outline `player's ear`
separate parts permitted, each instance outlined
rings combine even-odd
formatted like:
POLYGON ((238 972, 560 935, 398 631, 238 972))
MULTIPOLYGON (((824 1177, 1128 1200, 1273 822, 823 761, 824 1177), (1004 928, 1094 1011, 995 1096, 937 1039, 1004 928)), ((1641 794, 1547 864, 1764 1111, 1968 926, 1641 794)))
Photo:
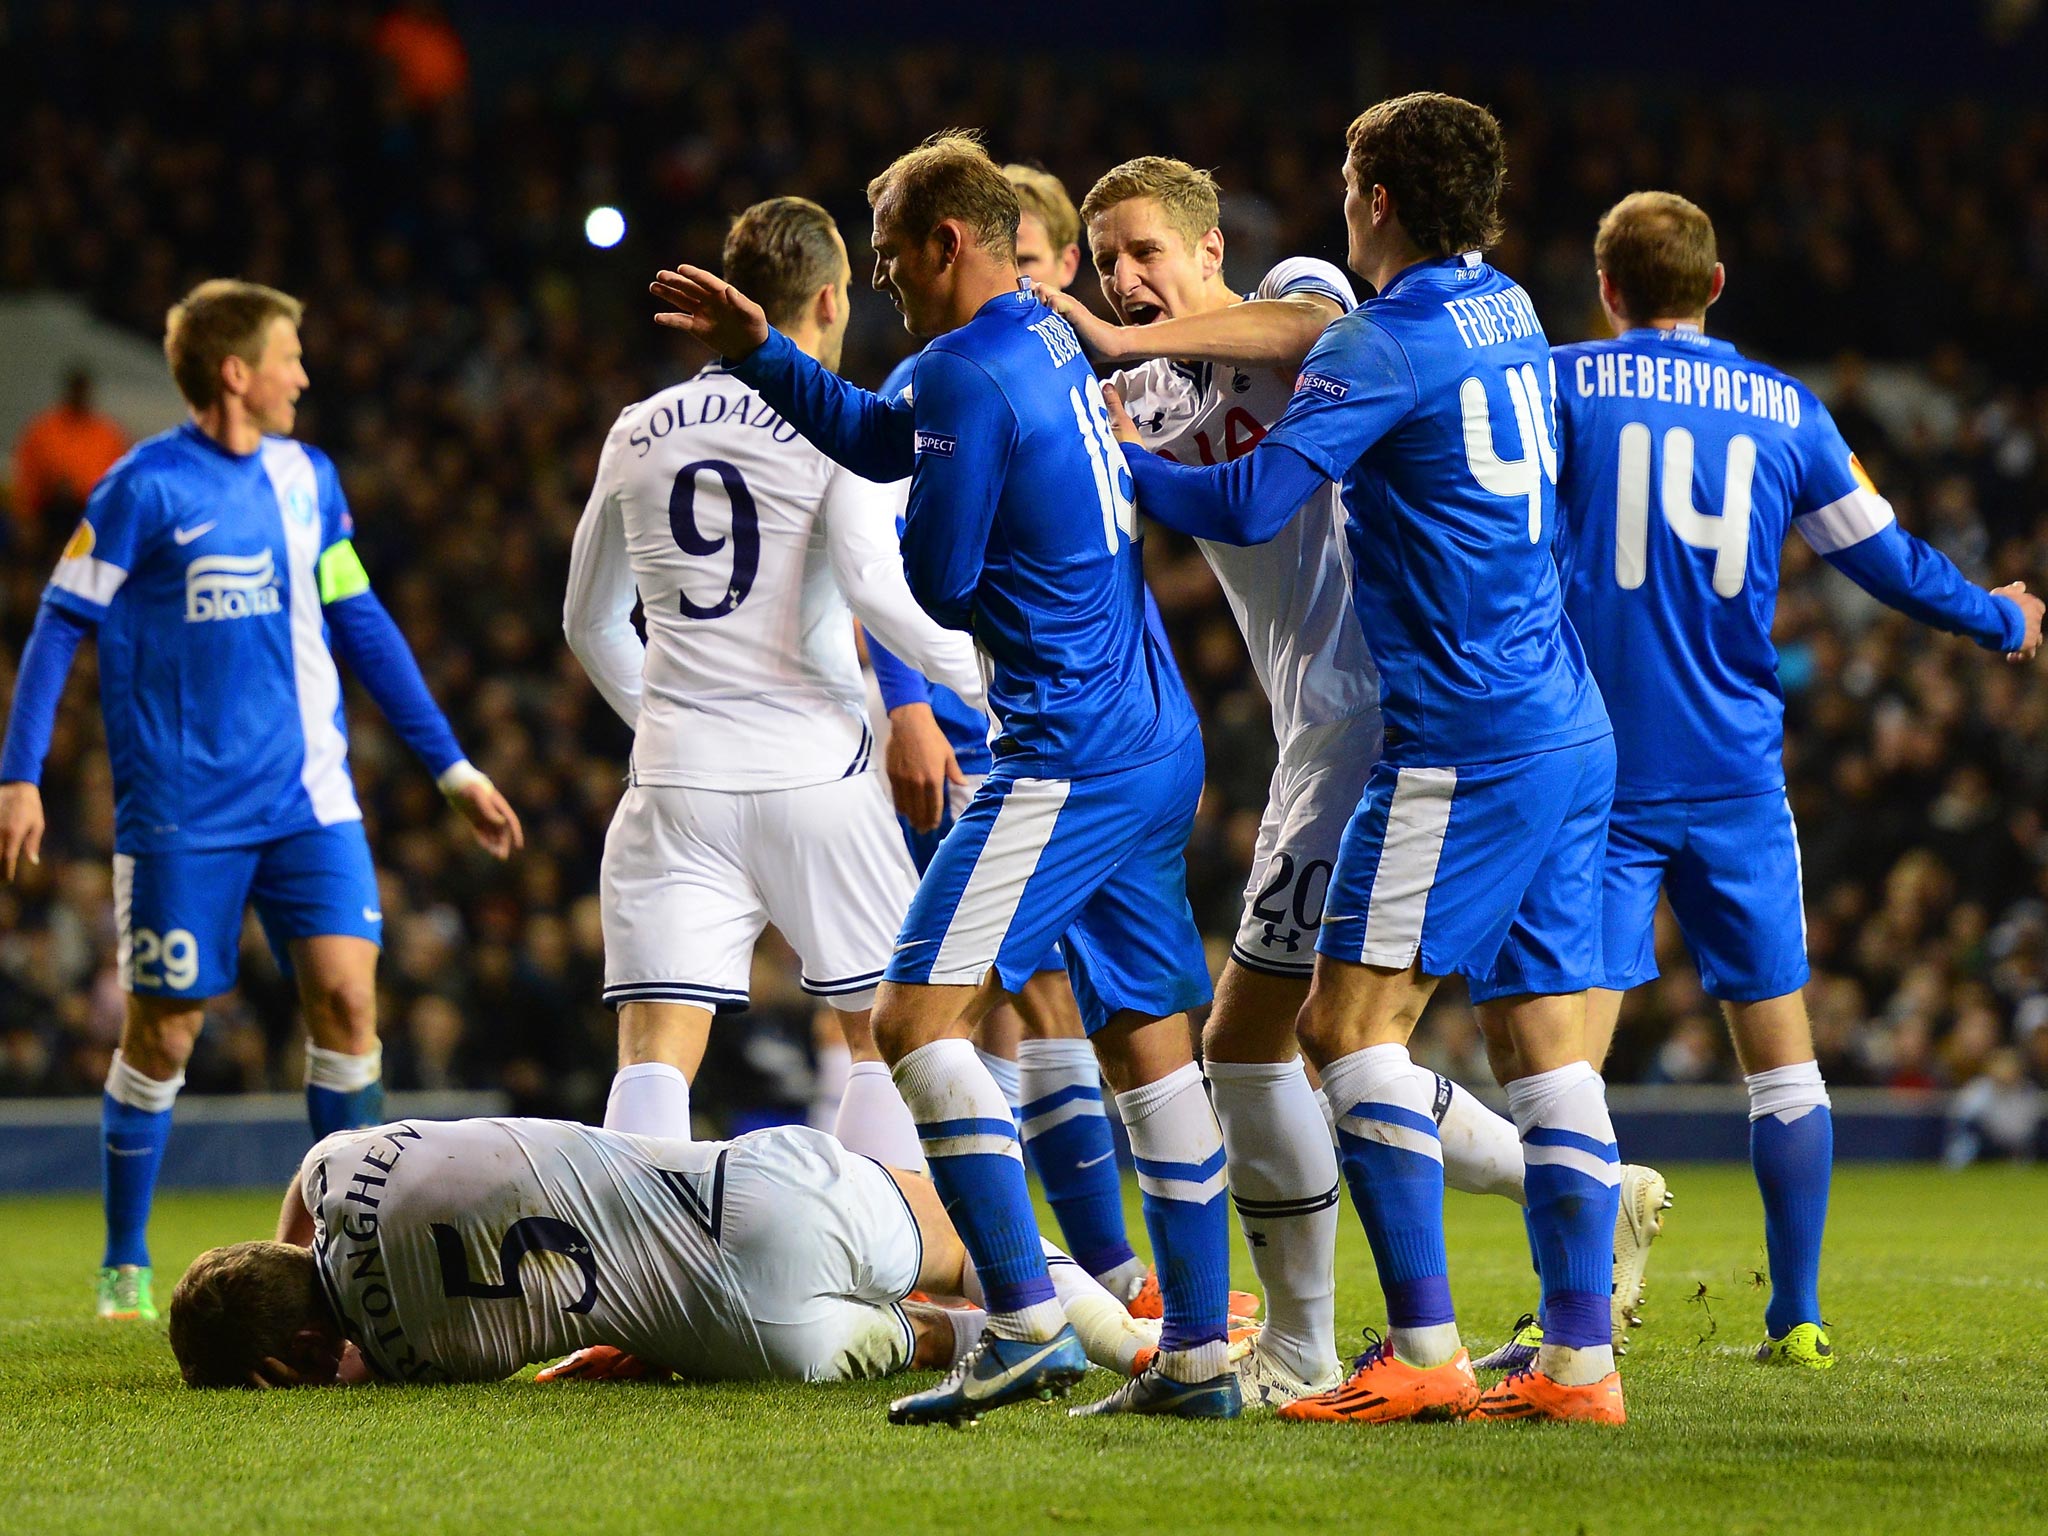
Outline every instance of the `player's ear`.
POLYGON ((1722 294, 1725 284, 1725 266, 1717 261, 1713 270, 1707 304, 1710 308, 1722 294))
POLYGON ((940 222, 934 229, 930 238, 937 265, 941 270, 951 265, 959 259, 966 243, 963 226, 956 220, 948 219, 940 222))
POLYGON ((835 283, 822 287, 814 297, 813 310, 815 318, 820 328, 829 331, 839 318, 840 304, 839 286, 835 283))
POLYGON ((1069 289, 1077 277, 1081 259, 1081 249, 1078 244, 1070 244, 1060 256, 1059 267, 1061 280, 1059 285, 1062 291, 1069 289))
POLYGON ((284 1363, 293 1367, 309 1384, 324 1384, 333 1380, 338 1373, 345 1343, 329 1328, 310 1324, 297 1330, 291 1337, 284 1363))
POLYGON ((231 353, 221 362, 220 375, 224 394, 240 395, 246 393, 253 371, 250 364, 238 355, 231 353))
POLYGON ((1202 273, 1205 279, 1216 274, 1222 267, 1225 245, 1225 240, 1220 228, 1212 227, 1200 240, 1198 247, 1201 258, 1202 273))

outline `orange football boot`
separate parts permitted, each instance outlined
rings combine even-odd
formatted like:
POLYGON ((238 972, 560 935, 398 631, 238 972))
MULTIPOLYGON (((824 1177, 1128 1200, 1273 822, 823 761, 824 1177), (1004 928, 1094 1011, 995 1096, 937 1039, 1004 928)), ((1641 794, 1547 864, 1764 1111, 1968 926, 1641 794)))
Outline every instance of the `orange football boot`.
MULTIPOLYGON (((1228 1356, 1232 1368, 1250 1350, 1262 1327, 1255 1319, 1234 1316, 1227 1334, 1228 1356)), ((1159 1353, 1159 1346, 1147 1344, 1139 1347, 1131 1361, 1130 1375, 1134 1377, 1141 1375, 1148 1369, 1159 1353)))
POLYGON ((1566 1387, 1539 1371, 1532 1369, 1511 1374, 1485 1392, 1471 1415, 1474 1419, 1505 1421, 1532 1420, 1591 1422, 1619 1426, 1627 1422, 1619 1373, 1611 1372, 1597 1383, 1566 1387))
POLYGON ((1468 1351, 1461 1347, 1451 1360, 1426 1370, 1398 1360, 1390 1344, 1368 1334, 1370 1347, 1356 1362, 1353 1374, 1337 1389, 1300 1398, 1277 1409, 1278 1418, 1295 1422, 1385 1423, 1414 1419, 1453 1419, 1465 1417, 1481 1399, 1468 1351))
POLYGON ((603 1381, 669 1381, 673 1375, 667 1368, 652 1365, 631 1354, 611 1346, 595 1345, 576 1351, 559 1363, 537 1372, 536 1382, 553 1382, 567 1380, 603 1381))
MULTIPOLYGON (((1156 1269, 1149 1266, 1138 1292, 1126 1303, 1126 1309, 1133 1318, 1158 1321, 1163 1319, 1163 1298, 1156 1269)), ((1233 1326, 1257 1317, 1262 1305, 1261 1298, 1254 1293, 1233 1290, 1228 1293, 1228 1312, 1233 1326)))

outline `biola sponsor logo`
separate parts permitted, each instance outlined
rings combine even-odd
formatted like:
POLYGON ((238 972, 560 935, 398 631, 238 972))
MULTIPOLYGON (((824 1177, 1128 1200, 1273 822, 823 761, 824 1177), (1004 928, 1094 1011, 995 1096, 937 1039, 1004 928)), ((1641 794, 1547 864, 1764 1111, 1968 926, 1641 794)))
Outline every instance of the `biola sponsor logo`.
POLYGON ((931 431, 920 430, 915 433, 915 453, 927 453, 950 458, 955 453, 956 438, 952 435, 931 431))
POLYGON ((1322 375, 1303 373, 1297 377, 1295 388, 1297 392, 1305 391, 1317 393, 1333 400, 1342 400, 1348 396, 1350 386, 1342 381, 1322 375))
POLYGON ((281 613, 282 597, 270 549, 256 555, 246 556, 212 555, 193 560, 186 572, 186 622, 195 623, 281 613))

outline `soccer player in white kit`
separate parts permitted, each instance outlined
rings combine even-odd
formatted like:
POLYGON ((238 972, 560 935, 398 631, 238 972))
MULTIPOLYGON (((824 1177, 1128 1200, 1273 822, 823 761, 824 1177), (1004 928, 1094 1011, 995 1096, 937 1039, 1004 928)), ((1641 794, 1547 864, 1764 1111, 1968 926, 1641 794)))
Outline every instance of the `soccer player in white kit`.
MULTIPOLYGON (((574 545, 564 617, 569 644, 609 704, 636 729, 629 784, 607 837, 601 872, 607 1000, 619 1009, 619 1061, 604 1124, 643 1134, 688 1136, 688 1090, 715 1014, 745 1008, 752 948, 771 920, 801 956, 803 989, 837 1008, 855 1059, 878 1061, 866 1015, 917 882, 877 768, 851 617, 976 706, 985 700, 979 661, 967 636, 940 628, 913 600, 903 573, 891 493, 836 466, 738 380, 717 365, 624 411, 609 435, 574 545), (645 648, 629 623, 636 594, 645 612, 645 648)), ((847 250, 828 213, 804 198, 780 197, 752 206, 736 220, 723 251, 726 273, 765 301, 774 322, 827 367, 837 366, 850 308, 847 250)), ((894 1092, 842 1104, 839 1132, 849 1145, 898 1167, 924 1167, 910 1116, 894 1092)))
MULTIPOLYGON (((1225 1140, 1232 1194, 1267 1301, 1267 1321, 1238 1370, 1247 1400, 1275 1407, 1341 1382, 1334 1330, 1334 1254, 1340 1175, 1325 1118, 1295 1042, 1294 1020, 1307 996, 1322 905, 1340 839, 1382 748, 1377 674, 1354 609, 1339 488, 1326 482, 1273 542, 1248 548, 1198 540, 1246 639, 1255 671, 1270 701, 1279 754, 1235 937, 1204 1035, 1204 1066, 1225 1140)), ((1209 174, 1179 160, 1148 155, 1111 169, 1091 189, 1081 209, 1102 291, 1123 325, 1101 323, 1075 301, 1050 299, 1100 362, 1116 367, 1111 380, 1149 450, 1184 463, 1217 464, 1249 454, 1286 409, 1299 365, 1326 325, 1354 307, 1350 283, 1335 265, 1306 257, 1280 261, 1246 297, 1225 282, 1217 189, 1209 174)), ((1403 1042, 1380 1045, 1386 1077, 1427 1076, 1449 1186, 1521 1200, 1523 1159, 1516 1128, 1456 1085, 1414 1064, 1403 1042)), ((1632 1302, 1647 1241, 1621 1234, 1633 1272, 1632 1302)))
MULTIPOLYGON (((949 1364, 972 1343, 984 1313, 903 1303, 912 1288, 954 1295, 974 1288, 963 1248, 927 1178, 882 1167, 811 1127, 773 1128, 719 1144, 644 1137, 551 1120, 404 1121, 327 1137, 308 1153, 284 1200, 277 1241, 231 1244, 200 1255, 171 1299, 170 1343, 190 1386, 317 1385, 377 1379, 409 1383, 497 1380, 558 1355, 599 1347, 625 1351, 647 1366, 694 1380, 848 1381, 949 1364)), ((1145 1329, 1069 1262, 1062 1294, 1098 1363, 1127 1371, 1145 1329)))

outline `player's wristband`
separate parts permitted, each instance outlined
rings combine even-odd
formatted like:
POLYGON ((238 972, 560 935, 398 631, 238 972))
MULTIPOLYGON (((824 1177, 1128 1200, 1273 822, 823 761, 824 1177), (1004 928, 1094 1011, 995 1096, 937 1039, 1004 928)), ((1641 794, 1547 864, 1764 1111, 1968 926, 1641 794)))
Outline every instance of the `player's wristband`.
POLYGON ((467 759, 462 757, 438 775, 437 784, 443 795, 451 799, 475 784, 491 785, 490 778, 467 759))

